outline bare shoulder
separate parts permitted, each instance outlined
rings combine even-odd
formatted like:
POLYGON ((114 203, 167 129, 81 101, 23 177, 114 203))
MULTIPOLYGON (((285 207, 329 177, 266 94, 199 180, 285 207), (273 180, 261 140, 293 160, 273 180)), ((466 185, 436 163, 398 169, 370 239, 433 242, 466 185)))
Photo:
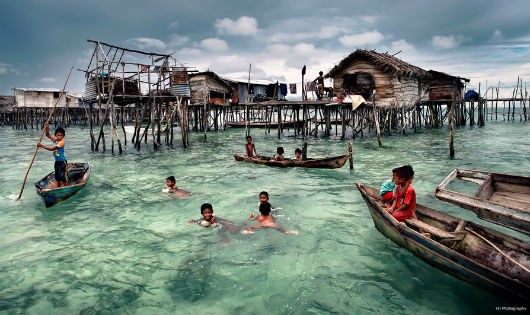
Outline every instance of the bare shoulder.
POLYGON ((193 194, 191 192, 183 189, 177 189, 174 193, 174 197, 176 198, 180 198, 190 196, 193 194))

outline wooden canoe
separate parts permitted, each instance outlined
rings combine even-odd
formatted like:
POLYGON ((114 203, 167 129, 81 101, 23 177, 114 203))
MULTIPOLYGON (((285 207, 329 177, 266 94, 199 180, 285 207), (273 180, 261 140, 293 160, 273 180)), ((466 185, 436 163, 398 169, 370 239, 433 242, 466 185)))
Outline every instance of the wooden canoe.
POLYGON ((53 206, 66 199, 72 196, 85 187, 91 173, 90 165, 87 163, 68 163, 68 185, 63 187, 57 187, 56 184, 54 171, 35 184, 36 190, 38 195, 41 196, 45 204, 46 208, 53 206))
POLYGON ((243 161, 263 165, 281 167, 294 167, 317 168, 342 168, 350 156, 350 154, 347 154, 338 156, 321 158, 309 158, 302 161, 297 161, 290 159, 286 159, 282 161, 275 161, 270 159, 272 157, 262 156, 251 158, 240 153, 235 153, 234 158, 238 161, 243 161))
POLYGON ((435 195, 439 199, 453 203, 476 213, 479 218, 528 234, 530 234, 530 177, 526 176, 505 174, 474 170, 456 169, 448 175, 436 189, 435 195), (478 188, 473 194, 469 194, 449 189, 447 185, 456 180, 460 180, 478 184, 478 188))
POLYGON ((415 210, 418 219, 408 219, 404 222, 399 222, 386 212, 379 194, 379 189, 358 183, 357 187, 368 207, 376 228, 386 237, 409 251, 429 264, 462 280, 489 291, 495 295, 508 300, 529 302, 530 298, 530 243, 471 222, 463 220, 421 205, 417 204, 415 210))

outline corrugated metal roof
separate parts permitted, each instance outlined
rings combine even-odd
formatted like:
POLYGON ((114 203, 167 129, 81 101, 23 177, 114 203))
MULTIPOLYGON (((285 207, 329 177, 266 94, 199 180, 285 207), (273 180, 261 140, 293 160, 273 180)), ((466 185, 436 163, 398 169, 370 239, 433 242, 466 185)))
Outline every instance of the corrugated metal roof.
POLYGON ((13 90, 18 90, 26 92, 59 92, 63 91, 61 89, 51 88, 13 88, 13 90))

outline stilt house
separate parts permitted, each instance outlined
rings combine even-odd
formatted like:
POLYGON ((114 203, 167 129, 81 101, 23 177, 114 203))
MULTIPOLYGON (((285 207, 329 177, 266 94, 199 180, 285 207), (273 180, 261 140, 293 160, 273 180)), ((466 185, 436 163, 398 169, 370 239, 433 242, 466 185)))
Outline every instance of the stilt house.
POLYGON ((352 94, 362 95, 367 101, 372 101, 375 92, 376 105, 385 107, 392 106, 404 106, 408 107, 413 106, 418 102, 425 93, 427 89, 427 83, 430 76, 428 72, 418 67, 414 66, 386 53, 379 53, 373 50, 359 50, 355 51, 341 61, 324 76, 333 79, 333 89, 338 94, 345 90, 343 89, 349 88, 352 94))
POLYGON ((232 88, 229 83, 226 82, 213 72, 209 71, 190 74, 189 77, 189 82, 191 93, 191 100, 192 104, 205 104, 228 105, 230 104, 230 100, 232 93, 232 88))
POLYGON ((364 50, 358 49, 341 61, 324 76, 333 79, 333 89, 338 94, 348 87, 353 94, 361 95, 369 102, 375 98, 376 106, 387 107, 412 107, 423 101, 439 101, 444 102, 462 99, 464 84, 470 80, 453 76, 432 70, 428 71, 403 61, 387 53, 379 53, 373 50, 364 50))
POLYGON ((31 107, 40 108, 47 107, 52 108, 57 101, 57 107, 66 107, 66 99, 65 95, 61 95, 61 89, 45 88, 36 89, 30 88, 14 88, 14 93, 16 106, 21 108, 24 107, 31 107))
POLYGON ((425 101, 450 102, 454 100, 458 100, 462 99, 464 95, 465 84, 471 80, 465 78, 452 76, 445 73, 440 72, 432 70, 429 70, 430 77, 429 78, 429 87, 427 92, 423 99, 425 101))

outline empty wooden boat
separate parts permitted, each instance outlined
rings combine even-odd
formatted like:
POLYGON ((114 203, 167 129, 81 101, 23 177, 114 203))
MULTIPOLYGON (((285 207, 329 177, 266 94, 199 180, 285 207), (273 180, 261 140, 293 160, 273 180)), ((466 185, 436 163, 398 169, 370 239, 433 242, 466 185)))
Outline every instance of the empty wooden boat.
POLYGON ((528 234, 530 234, 530 177, 526 176, 497 173, 476 170, 454 169, 440 184, 436 189, 435 195, 439 199, 453 203, 476 213, 479 218, 528 234), (456 180, 459 180, 478 184, 477 190, 472 193, 467 193, 447 187, 456 180))

